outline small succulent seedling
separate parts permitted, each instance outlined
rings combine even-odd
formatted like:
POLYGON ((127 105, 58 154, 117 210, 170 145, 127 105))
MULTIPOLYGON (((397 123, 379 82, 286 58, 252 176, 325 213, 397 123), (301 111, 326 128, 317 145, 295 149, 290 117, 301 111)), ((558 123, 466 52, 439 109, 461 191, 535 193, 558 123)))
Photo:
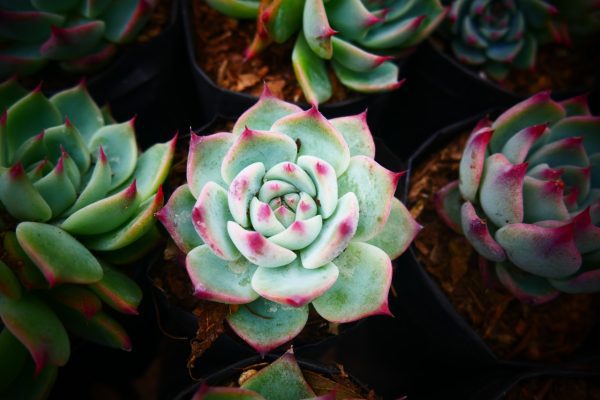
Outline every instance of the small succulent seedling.
POLYGON ((74 72, 86 72, 99 68, 106 63, 115 55, 117 45, 131 41, 140 31, 149 19, 155 5, 156 0, 23 0, 19 1, 0 0, 0 80, 14 74, 22 76, 31 74, 39 70, 49 61, 57 61, 63 69, 74 72))
POLYGON ((217 400, 221 399, 242 400, 275 400, 279 399, 292 400, 336 400, 335 389, 319 397, 315 392, 323 391, 324 387, 314 387, 305 379, 302 369, 296 360, 292 350, 288 351, 275 361, 260 370, 241 382, 239 387, 213 387, 203 384, 194 396, 192 400, 217 400))
POLYGON ((452 4, 448 17, 450 25, 452 50, 457 58, 464 63, 481 67, 490 78, 503 81, 511 67, 522 69, 535 69, 536 55, 539 44, 547 42, 553 39, 559 43, 567 40, 556 27, 553 17, 557 12, 553 5, 544 0, 505 0, 491 1, 469 0, 456 0, 452 4))
POLYGON ((153 214, 163 206, 163 196, 160 186, 169 170, 174 150, 174 141, 154 145, 139 156, 134 129, 134 120, 116 124, 107 110, 98 108, 82 84, 46 98, 39 87, 29 93, 12 79, 0 85, 0 109, 5 110, 0 119, 0 214, 2 246, 0 268, 0 398, 33 398, 49 391, 59 366, 66 364, 70 354, 69 332, 102 345, 128 350, 132 346, 124 329, 104 310, 105 306, 125 314, 136 314, 142 294, 137 284, 110 264, 127 264, 140 257, 155 245, 159 237, 153 214))
POLYGON ((192 134, 187 167, 187 184, 178 188, 158 216, 180 249, 187 254, 186 266, 198 297, 229 304, 242 304, 227 319, 234 331, 257 350, 264 353, 292 339, 303 329, 309 314, 309 303, 326 320, 334 322, 351 322, 370 315, 389 313, 387 300, 392 271, 391 259, 398 257, 410 243, 420 228, 394 194, 400 174, 389 171, 374 161, 375 147, 364 114, 328 120, 314 107, 307 111, 275 98, 266 89, 259 101, 237 120, 231 133, 224 132, 202 137, 192 134))
POLYGON ((237 18, 256 16, 257 28, 253 42, 246 52, 246 58, 252 58, 272 42, 281 43, 295 39, 292 55, 292 63, 299 84, 308 102, 318 104, 327 101, 332 95, 332 87, 328 74, 327 61, 331 60, 334 72, 343 85, 357 92, 368 93, 392 90, 400 87, 397 66, 391 61, 394 57, 390 55, 412 48, 428 36, 444 18, 447 10, 436 0, 405 1, 401 0, 376 1, 372 0, 289 0, 263 0, 259 2, 244 0, 210 0, 209 4, 224 13, 237 18))
POLYGON ((541 303, 554 299, 561 293, 584 293, 600 291, 600 118, 591 116, 584 96, 567 100, 560 103, 552 100, 548 92, 542 92, 510 108, 493 122, 486 119, 479 123, 468 140, 460 164, 460 179, 447 185, 437 194, 436 205, 441 216, 452 228, 463 234, 481 256, 494 263, 498 278, 512 294, 524 302, 541 303))

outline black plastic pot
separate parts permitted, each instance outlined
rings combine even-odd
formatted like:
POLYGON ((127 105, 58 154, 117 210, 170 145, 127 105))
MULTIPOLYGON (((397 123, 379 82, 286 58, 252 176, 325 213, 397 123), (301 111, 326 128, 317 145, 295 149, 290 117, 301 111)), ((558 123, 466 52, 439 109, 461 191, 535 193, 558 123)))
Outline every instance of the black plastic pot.
MULTIPOLYGON (((188 60, 195 85, 200 106, 199 107, 198 119, 194 121, 194 126, 201 126, 209 122, 217 116, 228 119, 236 119, 246 110, 258 101, 258 97, 222 88, 215 84, 211 79, 197 63, 195 45, 196 38, 195 34, 192 7, 192 0, 182 0, 183 23, 185 34, 185 42, 188 60)), ((382 107, 387 100, 389 93, 382 93, 371 95, 361 95, 339 102, 321 104, 318 109, 328 118, 357 114, 369 109, 368 117, 370 126, 375 126, 379 120, 382 107)), ((297 104, 304 109, 310 108, 309 104, 303 103, 297 104)), ((399 91, 404 90, 400 87, 399 91)))
MULTIPOLYGON (((279 354, 267 354, 264 359, 257 356, 249 358, 231 365, 220 371, 210 375, 201 378, 200 382, 187 387, 176 396, 174 400, 190 400, 198 390, 203 382, 210 386, 218 386, 223 385, 232 380, 236 381, 242 371, 246 368, 253 365, 266 362, 271 363, 281 356, 279 354)), ((300 367, 303 370, 311 371, 326 377, 330 377, 337 374, 340 374, 340 370, 337 368, 302 359, 302 357, 298 357, 297 360, 300 367)), ((368 391, 367 387, 362 383, 350 375, 349 379, 363 391, 366 395, 368 391)))
MULTIPOLYGON (((496 368, 500 367, 519 368, 536 372, 543 371, 547 373, 600 373, 600 344, 597 339, 600 335, 600 323, 596 325, 586 341, 569 360, 559 364, 548 364, 520 361, 504 361, 499 359, 481 338, 458 313, 437 284, 417 260, 414 245, 402 256, 398 262, 402 267, 397 269, 394 278, 394 284, 402 301, 400 305, 404 314, 411 318, 431 340, 431 351, 439 358, 466 368, 476 365, 496 368)), ((408 194, 412 169, 430 155, 443 147, 459 134, 470 130, 483 115, 479 115, 462 121, 439 131, 423 144, 409 160, 403 188, 405 202, 408 194)))
POLYGON ((145 148, 159 141, 163 142, 171 138, 177 129, 183 130, 190 126, 188 116, 192 113, 191 94, 188 83, 191 78, 187 68, 180 60, 184 59, 184 50, 181 17, 181 0, 161 0, 170 2, 170 22, 158 36, 146 43, 124 46, 120 48, 116 59, 112 61, 106 69, 88 79, 88 89, 98 104, 108 103, 117 120, 126 120, 137 114, 136 129, 140 145, 145 148))

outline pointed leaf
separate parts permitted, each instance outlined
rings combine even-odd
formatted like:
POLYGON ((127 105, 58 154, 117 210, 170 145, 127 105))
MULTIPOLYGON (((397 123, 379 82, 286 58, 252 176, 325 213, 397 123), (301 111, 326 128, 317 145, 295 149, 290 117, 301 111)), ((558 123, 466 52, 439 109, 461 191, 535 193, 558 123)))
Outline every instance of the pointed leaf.
POLYGON ((278 304, 262 298, 259 298, 253 302, 242 306, 234 313, 228 316, 227 320, 232 329, 245 341, 257 351, 264 354, 289 341, 296 337, 304 327, 308 319, 308 306, 299 307, 297 308, 278 304))
POLYGON ((333 52, 331 41, 331 36, 336 33, 329 25, 327 14, 324 5, 323 0, 305 0, 303 14, 303 33, 309 47, 322 59, 331 59, 333 52))
POLYGON ((9 108, 6 122, 7 142, 9 155, 14 154, 17 148, 28 139, 37 135, 46 128, 62 124, 62 120, 59 112, 43 94, 39 87, 15 103, 9 108), (30 117, 33 115, 37 116, 34 118, 30 117))
POLYGON ((155 214, 157 218, 167 230, 174 241, 181 251, 187 253, 194 248, 203 244, 203 241, 197 233, 192 222, 192 210, 196 201, 191 193, 187 184, 181 186, 174 191, 166 205, 162 209, 155 214))
POLYGON ((356 195, 359 205, 359 219, 354 240, 363 241, 369 240, 382 230, 387 220, 398 181, 402 174, 393 173, 380 165, 372 159, 365 156, 355 156, 351 158, 349 167, 339 179, 339 194, 342 195, 351 192, 356 195))
POLYGON ((244 389, 248 389, 258 393, 268 399, 276 400, 295 399, 303 399, 314 396, 315 394, 306 380, 305 380, 299 365, 296 361, 292 351, 288 351, 278 359, 245 381, 241 386, 244 389))
POLYGON ((353 193, 349 192, 339 199, 337 208, 332 216, 324 221, 322 230, 317 239, 300 253, 303 266, 310 269, 317 268, 330 262, 346 249, 347 245, 352 239, 356 231, 359 220, 359 206, 357 198, 353 193))
POLYGON ((47 221, 51 218, 52 214, 51 208, 30 182, 21 164, 15 164, 11 169, 0 169, 0 200, 8 213, 19 220, 47 221))
POLYGON ((509 162, 504 155, 498 153, 491 156, 486 159, 484 173, 480 189, 480 200, 481 206, 488 217, 496 226, 502 226, 522 222, 524 213, 523 204, 523 183, 527 167, 527 163, 523 164, 514 165, 509 162))
POLYGON ((460 174, 459 187, 460 193, 464 199, 472 202, 476 201, 476 197, 483 172, 487 146, 494 132, 486 127, 472 134, 467 143, 460 160, 459 173, 460 174))
POLYGON ((58 109, 63 119, 68 118, 78 130, 82 137, 85 144, 89 144, 92 136, 98 129, 105 125, 101 110, 91 97, 83 81, 80 84, 70 89, 64 90, 57 93, 50 98, 50 102, 58 109))
POLYGON ((87 184, 75 202, 66 214, 70 215, 95 202, 104 198, 111 186, 111 179, 112 181, 110 165, 107 158, 100 146, 99 154, 90 178, 87 184))
POLYGON ((503 249, 490 234, 486 221, 478 216, 476 211, 471 202, 467 201, 461 206, 461 222, 462 230, 469 243, 474 247, 478 254, 488 260, 495 262, 501 262, 506 260, 506 255, 503 249))
POLYGON ((297 257, 295 253, 281 246, 271 242, 259 233, 246 230, 233 221, 227 222, 227 231, 231 239, 241 254, 251 262, 261 267, 274 268, 289 264, 297 257))
POLYGON ((362 93, 374 93, 395 90, 401 87, 405 80, 398 81, 399 68, 393 63, 387 60, 372 70, 360 72, 353 71, 343 66, 334 60, 332 64, 335 72, 342 84, 355 91, 362 93))
POLYGON ((47 40, 40 46, 40 52, 43 57, 53 60, 65 60, 79 57, 88 54, 101 40, 105 32, 105 26, 104 22, 96 20, 89 21, 85 20, 79 20, 72 25, 63 27, 51 26, 51 34, 47 40))
POLYGON ((393 198, 390 213, 383 230, 373 237, 367 243, 377 247, 385 251, 388 256, 393 260, 403 254, 422 228, 414 219, 403 203, 396 198, 393 198))
POLYGON ((61 227, 70 233, 86 235, 106 233, 118 227, 127 221, 133 216, 137 209, 136 205, 137 195, 135 181, 131 186, 111 196, 93 203, 77 211, 69 216, 66 220, 62 222, 61 227))
POLYGON ((107 251, 120 249, 131 244, 143 236, 154 224, 154 214, 159 211, 163 205, 164 198, 161 186, 157 194, 152 198, 141 204, 137 211, 135 216, 129 220, 126 224, 112 231, 85 239, 84 242, 89 249, 94 250, 107 251))
POLYGON ((339 270, 339 276, 335 284, 324 294, 312 302, 316 310, 321 316, 329 321, 342 323, 354 321, 371 315, 384 314, 389 314, 388 303, 388 294, 391 283, 392 271, 391 261, 384 251, 369 244, 358 242, 352 242, 342 254, 333 261, 339 270))
POLYGON ((44 199, 50 207, 53 216, 58 216, 74 202, 76 198, 76 191, 64 168, 64 158, 61 157, 56 166, 51 172, 34 183, 34 187, 44 199))
POLYGON ((329 163, 335 170, 336 176, 340 176, 346 169, 350 160, 350 153, 349 148, 343 137, 319 111, 314 106, 311 109, 282 118, 275 123, 271 128, 275 131, 280 132, 290 137, 294 142, 299 143, 298 156, 312 155, 329 163))
POLYGON ((504 226, 496 232, 495 237, 497 241, 504 249, 510 261, 518 267, 532 274, 547 278, 564 278, 574 273, 580 268, 582 260, 574 240, 574 230, 572 224, 554 227, 544 227, 536 225, 518 223, 504 226))
POLYGON ((233 134, 223 132, 205 136, 198 136, 192 133, 190 136, 190 141, 187 168, 187 181, 190 190, 194 197, 198 197, 206 183, 211 181, 223 187, 227 187, 227 185, 221 176, 221 165, 224 158, 230 148, 237 139, 233 134))
POLYGON ((129 178, 135 169, 138 157, 137 154, 138 150, 135 137, 134 120, 118 124, 108 125, 101 128, 91 137, 89 144, 91 154, 98 154, 100 145, 107 156, 111 169, 113 177, 112 178, 111 189, 117 188, 129 178))
POLYGON ((103 275, 101 280, 90 285, 90 289, 100 297, 104 303, 108 304, 112 308, 122 313, 137 315, 138 313, 137 309, 142 299, 142 292, 137 283, 121 272, 111 267, 107 263, 101 262, 103 275))
POLYGON ((221 174, 226 183, 231 183, 238 173, 248 166, 256 162, 262 162, 266 170, 281 162, 290 161, 294 161, 296 157, 296 145, 292 139, 275 131, 254 131, 247 128, 237 139, 225 156, 221 165, 221 174), (268 160, 264 155, 269 154, 268 160))
POLYGON ((295 75, 299 85, 302 89, 304 96, 309 103, 315 105, 325 102, 331 98, 332 94, 332 88, 325 61, 312 51, 309 46, 302 31, 298 35, 292 53, 292 63, 295 75))
POLYGON ((199 196, 192 211, 192 222, 195 229, 198 234, 202 239, 218 257, 230 261, 237 259, 241 255, 229 236, 227 222, 234 220, 228 208, 227 197, 227 192, 216 183, 209 181, 203 188, 199 196))
POLYGON ((563 199, 564 195, 564 183, 559 180, 550 180, 544 181, 526 176, 523 185, 523 194, 524 222, 531 223, 547 220, 551 220, 566 221, 569 217, 569 213, 563 199))
POLYGON ((302 109, 294 104, 283 101, 272 95, 265 83, 263 91, 257 103, 244 112, 236 121, 232 130, 232 134, 239 135, 247 128, 253 130, 261 130, 266 131, 270 129, 274 122, 281 118, 294 113, 302 111, 302 109))
POLYGON ((325 4, 329 20, 334 29, 338 30, 346 38, 353 40, 358 40, 364 37, 370 27, 379 22, 384 20, 376 16, 367 9, 361 0, 328 0, 325 4))
POLYGON ((341 133, 349 147, 351 156, 363 155, 373 159, 375 156, 375 146, 374 141, 367 123, 367 113, 365 112, 355 115, 330 119, 331 124, 341 133))
POLYGON ((252 289, 251 280, 258 266, 249 263, 243 256, 237 260, 228 262, 216 256, 207 245, 202 245, 189 252, 186 258, 186 268, 194 288, 194 295, 199 298, 230 304, 246 304, 255 300, 260 296, 252 289))
POLYGON ((546 124, 552 125, 565 116, 565 112, 562 106, 551 99, 549 92, 541 92, 517 104, 506 111, 495 120, 492 126, 494 133, 490 143, 490 148, 492 152, 499 152, 505 144, 515 133, 520 131, 525 128, 533 125, 546 124))
POLYGON ((0 296, 0 316, 5 326, 28 350, 35 363, 36 374, 40 372, 47 365, 61 366, 66 363, 70 355, 70 345, 68 336, 61 322, 48 306, 34 294, 26 293, 19 300, 14 300, 0 296))

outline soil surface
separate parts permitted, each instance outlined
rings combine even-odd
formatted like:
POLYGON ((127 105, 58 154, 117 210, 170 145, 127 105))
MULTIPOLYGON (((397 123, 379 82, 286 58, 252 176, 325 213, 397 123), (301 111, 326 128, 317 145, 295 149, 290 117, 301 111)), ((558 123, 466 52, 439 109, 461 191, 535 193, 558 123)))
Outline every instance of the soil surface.
MULTIPOLYGON (((19 79, 20 83, 27 88, 32 89, 37 86, 39 82, 43 82, 43 90, 53 92, 67 88, 76 85, 81 79, 83 75, 70 73, 64 70, 56 63, 51 62, 40 71, 30 76, 24 77, 19 79)), ((115 60, 118 59, 120 53, 125 52, 128 46, 147 43, 158 36, 168 25, 171 19, 172 0, 159 0, 157 5, 149 20, 140 33, 130 44, 118 45, 115 57, 110 60, 107 65, 92 73, 96 72, 100 73, 115 60)))
POLYGON ((509 400, 525 400, 529 399, 542 400, 560 400, 567 399, 590 400, 600 399, 600 386, 598 377, 585 379, 577 378, 555 377, 540 377, 527 380, 518 384, 509 391, 504 399, 509 400))
MULTIPOLYGON (((591 90, 598 81, 600 68, 600 53, 597 48, 600 44, 598 41, 571 47, 550 44, 543 45, 538 48, 535 69, 527 70, 513 68, 503 81, 489 80, 507 90, 517 94, 526 95, 534 94, 544 90, 551 90, 555 92, 570 93, 574 94, 591 90)), ((434 37, 434 43, 436 47, 443 49, 450 57, 455 58, 453 52, 444 40, 439 37, 434 37)), ((482 77, 481 71, 476 67, 462 64, 482 77)))
MULTIPOLYGON (((291 61, 291 56, 294 40, 290 39, 284 44, 273 43, 255 57, 248 61, 244 61, 244 51, 251 44, 256 28, 256 21, 238 20, 226 16, 213 9, 200 0, 192 1, 194 25, 196 38, 195 49, 198 64, 214 83, 221 87, 232 91, 245 93, 256 96, 260 95, 263 89, 263 82, 266 82, 274 95, 287 101, 300 102, 306 101, 294 73, 291 61)), ((332 97, 327 103, 338 102, 358 94, 351 92, 341 84, 330 67, 329 74, 333 93, 332 97)))
POLYGON ((600 295, 562 295, 552 302, 536 306, 524 304, 515 299, 496 279, 493 265, 479 265, 478 256, 465 238, 448 228, 437 215, 433 203, 433 195, 447 183, 458 178, 458 165, 469 133, 464 133, 441 150, 433 154, 413 171, 408 199, 408 205, 412 214, 424 227, 414 242, 419 260, 433 277, 459 313, 485 341, 499 358, 510 360, 522 360, 556 362, 573 353, 589 334, 600 314, 600 295))

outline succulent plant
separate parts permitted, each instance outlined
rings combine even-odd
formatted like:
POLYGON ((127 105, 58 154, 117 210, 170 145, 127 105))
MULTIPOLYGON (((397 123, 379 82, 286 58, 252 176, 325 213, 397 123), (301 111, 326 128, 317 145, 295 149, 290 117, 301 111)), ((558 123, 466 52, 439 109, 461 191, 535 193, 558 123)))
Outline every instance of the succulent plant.
POLYGON ((512 66, 521 69, 531 69, 535 67, 538 44, 546 42, 553 38, 557 41, 562 40, 552 18, 557 12, 555 7, 544 0, 456 0, 452 4, 448 17, 450 23, 451 43, 454 54, 461 62, 480 67, 491 79, 500 80, 505 78, 512 66))
POLYGON ((103 304, 121 313, 136 314, 142 293, 136 283, 110 264, 127 264, 140 257, 155 245, 160 236, 152 214, 163 206, 163 196, 160 186, 168 172, 173 155, 174 142, 154 145, 139 156, 134 131, 134 120, 119 124, 114 122, 107 109, 101 110, 90 97, 84 84, 57 93, 48 100, 38 87, 29 93, 13 80, 0 84, 0 108, 5 110, 0 119, 0 231, 3 247, 0 264, 0 398, 30 398, 32 391, 41 395, 48 391, 56 375, 56 368, 65 364, 70 354, 69 332, 103 345, 129 350, 131 344, 126 332, 103 308, 103 304))
POLYGON ((306 111, 272 96, 266 88, 257 103, 240 116, 230 133, 223 132, 201 137, 192 133, 187 166, 187 183, 176 190, 166 205, 157 215, 181 250, 187 254, 186 265, 197 297, 223 303, 238 305, 226 320, 238 335, 257 350, 264 353, 292 339, 301 331, 308 319, 310 302, 323 319, 334 322, 351 322, 370 315, 388 313, 387 297, 392 273, 391 261, 404 251, 420 228, 394 194, 400 174, 389 171, 373 160, 375 148, 364 114, 328 120, 314 107, 306 111))
POLYGON ((320 396, 316 392, 322 392, 325 388, 318 386, 313 387, 305 378, 302 370, 296 359, 292 350, 289 350, 279 358, 265 367, 254 373, 244 380, 240 377, 240 387, 210 387, 203 383, 191 400, 216 400, 220 399, 243 400, 317 400, 324 400, 347 399, 349 393, 340 393, 341 397, 336 396, 335 389, 320 396))
POLYGON ((63 69, 74 72, 85 72, 99 68, 111 59, 116 53, 116 45, 131 41, 147 22, 155 5, 156 0, 18 0, 0 0, 0 79, 16 74, 23 76, 31 74, 39 70, 50 60, 59 62, 63 69))
POLYGON ((467 142, 460 164, 460 179, 445 186, 436 196, 436 207, 442 218, 455 230, 463 233, 480 256, 494 263, 497 277, 514 296, 525 302, 540 303, 552 300, 561 293, 586 293, 600 290, 600 118, 591 116, 585 96, 558 102, 552 100, 548 92, 542 92, 508 109, 493 122, 486 119, 477 125, 467 142))
POLYGON ((329 78, 326 60, 331 60, 334 72, 343 85, 357 92, 368 93, 397 89, 403 83, 398 81, 398 68, 391 60, 390 54, 406 50, 415 46, 428 36, 444 18, 447 10, 436 0, 405 1, 399 0, 376 1, 372 0, 305 0, 263 0, 259 3, 254 1, 238 0, 211 0, 208 4, 231 16, 238 17, 247 11, 246 18, 254 14, 257 18, 257 29, 253 42, 246 52, 246 57, 251 58, 271 43, 282 43, 296 37, 292 55, 292 63, 299 84, 308 102, 314 104, 325 102, 332 96, 332 86, 329 78))

